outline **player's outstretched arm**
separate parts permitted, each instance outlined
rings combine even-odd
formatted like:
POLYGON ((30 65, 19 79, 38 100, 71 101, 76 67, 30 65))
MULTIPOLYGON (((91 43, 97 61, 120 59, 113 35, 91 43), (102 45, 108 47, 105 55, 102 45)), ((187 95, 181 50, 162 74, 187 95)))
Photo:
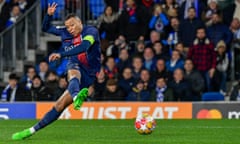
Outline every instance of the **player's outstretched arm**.
POLYGON ((58 36, 59 35, 61 34, 62 30, 63 29, 57 29, 55 26, 51 25, 52 18, 55 12, 57 7, 57 3, 53 2, 55 3, 49 4, 48 5, 47 14, 45 16, 43 20, 42 29, 42 31, 53 34, 58 36))

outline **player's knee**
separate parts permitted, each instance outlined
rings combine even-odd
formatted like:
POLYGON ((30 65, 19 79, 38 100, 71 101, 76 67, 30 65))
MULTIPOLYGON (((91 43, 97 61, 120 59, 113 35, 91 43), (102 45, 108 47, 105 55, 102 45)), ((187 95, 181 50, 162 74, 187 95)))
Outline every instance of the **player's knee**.
POLYGON ((60 101, 56 102, 55 107, 55 109, 59 112, 63 111, 65 108, 65 106, 63 102, 58 102, 60 101))

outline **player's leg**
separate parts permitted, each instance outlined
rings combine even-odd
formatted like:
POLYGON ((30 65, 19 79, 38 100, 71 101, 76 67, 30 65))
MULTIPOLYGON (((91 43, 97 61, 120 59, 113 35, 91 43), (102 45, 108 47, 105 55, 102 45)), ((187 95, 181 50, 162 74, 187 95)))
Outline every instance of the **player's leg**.
POLYGON ((81 72, 78 68, 78 70, 74 69, 70 69, 68 72, 69 84, 68 88, 69 92, 72 97, 73 101, 74 109, 79 110, 83 102, 87 96, 88 94, 88 90, 87 88, 83 88, 82 85, 85 85, 81 83, 82 75, 81 76, 81 72))
POLYGON ((66 90, 63 94, 57 101, 53 108, 47 113, 45 115, 36 125, 28 129, 26 129, 20 132, 18 132, 12 135, 12 139, 14 140, 18 140, 26 138, 32 135, 39 130, 50 124, 56 120, 58 119, 58 118, 61 114, 64 109, 72 103, 72 97, 71 97, 69 92, 66 90))

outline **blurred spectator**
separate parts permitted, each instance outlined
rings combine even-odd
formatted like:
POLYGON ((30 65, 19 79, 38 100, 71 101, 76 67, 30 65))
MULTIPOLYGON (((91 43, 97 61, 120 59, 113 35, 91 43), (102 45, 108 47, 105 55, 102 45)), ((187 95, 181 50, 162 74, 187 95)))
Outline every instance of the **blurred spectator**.
POLYGON ((139 40, 138 42, 137 40, 135 51, 133 55, 136 56, 138 56, 143 57, 143 53, 145 48, 145 44, 143 40, 139 40))
POLYGON ((7 0, 0 0, 0 32, 5 29, 6 25, 7 22, 10 16, 11 6, 8 2, 5 1, 7 0))
POLYGON ((240 21, 240 0, 235 0, 235 5, 236 5, 233 18, 238 18, 240 21))
POLYGON ((121 49, 119 54, 119 58, 116 65, 117 65, 117 70, 118 68, 119 73, 122 73, 124 68, 129 67, 131 64, 131 57, 130 59, 129 54, 127 50, 128 49, 121 49))
POLYGON ((217 53, 217 63, 216 70, 219 72, 218 79, 220 79, 219 83, 218 83, 220 86, 220 93, 223 93, 221 94, 226 95, 226 89, 227 73, 227 69, 229 65, 229 61, 226 51, 226 43, 225 45, 224 41, 219 41, 216 47, 217 53))
POLYGON ((46 77, 45 86, 49 89, 50 93, 49 94, 54 97, 56 95, 54 95, 56 90, 58 87, 58 79, 59 81, 58 76, 55 71, 48 71, 46 75, 46 77))
POLYGON ((150 42, 149 40, 146 44, 146 47, 152 47, 155 42, 160 41, 161 41, 161 37, 160 33, 155 30, 152 30, 150 33, 150 42))
POLYGON ((169 87, 173 89, 174 102, 175 101, 192 101, 193 98, 191 96, 191 92, 190 90, 191 88, 189 84, 184 78, 184 73, 182 69, 176 69, 174 72, 173 77, 174 79, 169 83, 169 87))
POLYGON ((132 75, 132 71, 131 68, 127 67, 125 68, 124 69, 122 75, 123 76, 119 79, 118 84, 120 88, 124 91, 125 95, 128 95, 130 92, 135 82, 135 80, 132 75))
POLYGON ((6 24, 6 27, 8 27, 17 22, 17 20, 22 14, 20 10, 20 7, 18 5, 14 5, 11 10, 10 14, 10 18, 8 20, 6 24))
POLYGON ((232 90, 230 96, 230 101, 240 101, 240 77, 238 77, 237 80, 237 84, 232 87, 232 90))
POLYGON ((158 102, 169 101, 174 101, 173 92, 173 90, 167 86, 167 82, 165 78, 161 77, 160 77, 156 79, 156 86, 154 96, 155 99, 154 100, 158 102))
POLYGON ((221 20, 221 18, 219 13, 214 13, 212 17, 212 25, 208 27, 207 31, 208 33, 208 35, 210 39, 214 44, 215 47, 220 40, 224 40, 225 44, 228 45, 231 43, 232 38, 232 34, 227 25, 223 24, 221 20))
POLYGON ((117 13, 114 13, 111 6, 107 6, 105 9, 103 14, 101 15, 100 16, 97 21, 98 22, 97 26, 99 30, 100 35, 102 39, 106 39, 110 41, 114 41, 117 37, 118 34, 117 29, 117 20, 119 16, 117 13))
POLYGON ((230 28, 230 29, 233 34, 233 42, 238 42, 238 41, 240 38, 240 20, 238 18, 234 18, 231 23, 230 28))
POLYGON ((203 1, 204 0, 184 0, 186 1, 182 3, 181 8, 180 6, 179 16, 182 21, 182 19, 186 19, 190 16, 188 14, 189 8, 194 8, 195 10, 196 15, 195 13, 196 18, 201 18, 201 15, 206 6, 205 5, 203 1))
POLYGON ((166 47, 163 47, 162 43, 159 41, 155 42, 153 45, 153 49, 155 53, 155 58, 158 59, 163 59, 168 60, 169 58, 169 52, 166 47))
POLYGON ((113 57, 108 57, 106 60, 105 67, 104 68, 104 72, 106 76, 110 79, 113 78, 117 78, 118 76, 118 69, 117 68, 113 57))
POLYGON ((128 45, 125 37, 123 36, 119 36, 114 42, 114 44, 110 45, 107 49, 106 54, 107 56, 111 56, 115 58, 115 59, 118 58, 120 50, 123 49, 128 49, 128 45))
POLYGON ((97 101, 102 101, 103 99, 103 93, 106 86, 107 78, 104 72, 104 68, 103 67, 101 68, 99 73, 97 73, 96 79, 94 83, 93 89, 94 89, 93 99, 97 101))
POLYGON ((55 91, 53 99, 54 101, 58 99, 63 93, 67 88, 68 84, 66 77, 63 75, 61 77, 60 75, 58 82, 58 86, 56 90, 55 91))
POLYGON ((167 37, 167 40, 163 42, 165 42, 165 45, 169 45, 171 46, 177 44, 179 41, 179 25, 180 25, 179 21, 177 17, 174 17, 170 19, 171 30, 170 31, 167 37))
POLYGON ((181 58, 180 54, 178 50, 173 50, 172 53, 171 59, 167 61, 166 62, 166 69, 171 73, 173 73, 176 69, 181 68, 179 69, 183 69, 184 65, 184 62, 181 58))
POLYGON ((169 21, 167 17, 163 12, 162 8, 160 4, 155 4, 154 7, 153 13, 149 23, 148 26, 150 30, 155 30, 160 33, 164 33, 166 27, 169 23, 169 21))
POLYGON ((201 27, 197 29, 197 38, 195 39, 193 44, 190 48, 187 57, 192 60, 194 65, 197 70, 199 70, 203 77, 204 77, 206 89, 209 91, 211 90, 211 80, 213 77, 215 71, 216 65, 216 53, 214 50, 214 46, 206 36, 206 32, 205 28, 202 27, 201 29, 201 27))
POLYGON ((26 89, 20 85, 19 86, 18 80, 19 82, 19 78, 15 73, 11 73, 8 78, 9 79, 8 84, 2 92, 1 97, 1 101, 13 102, 16 101, 29 101, 30 99, 30 91, 26 89))
POLYGON ((26 88, 30 90, 32 85, 32 80, 35 75, 36 75, 36 71, 34 67, 35 66, 29 66, 27 69, 27 70, 26 74, 22 77, 20 81, 21 85, 22 85, 26 88))
POLYGON ((165 0, 165 1, 162 5, 162 6, 164 13, 166 13, 169 18, 173 17, 177 17, 178 15, 178 11, 179 7, 178 3, 174 0, 165 0))
POLYGON ((121 101, 125 100, 125 96, 126 97, 123 91, 118 87, 117 82, 115 79, 109 79, 108 81, 107 79, 106 87, 103 93, 103 100, 108 101, 121 101))
POLYGON ((115 1, 109 0, 104 0, 106 5, 109 6, 111 6, 113 10, 113 12, 117 13, 118 11, 119 13, 120 7, 121 9, 120 5, 123 5, 123 0, 113 0, 115 1))
POLYGON ((179 29, 179 38, 182 43, 183 41, 184 47, 185 47, 189 48, 193 41, 196 35, 196 31, 198 27, 200 27, 204 26, 203 22, 199 19, 196 16, 196 9, 192 7, 191 6, 188 10, 188 15, 187 19, 185 19, 180 22, 179 29))
POLYGON ((53 101, 53 95, 49 94, 53 92, 54 91, 52 91, 43 84, 45 83, 41 80, 40 76, 36 75, 33 78, 33 84, 30 91, 31 91, 31 101, 53 101))
POLYGON ((150 90, 150 91, 154 89, 154 85, 155 85, 151 78, 150 73, 147 69, 142 69, 140 73, 140 80, 142 81, 144 85, 144 89, 146 89, 150 90))
POLYGON ((140 77, 141 70, 143 69, 143 62, 141 57, 137 56, 135 56, 134 58, 133 56, 132 64, 132 68, 133 78, 136 80, 138 80, 140 77))
POLYGON ((201 100, 201 96, 205 88, 205 83, 203 78, 199 71, 194 68, 193 61, 191 59, 187 59, 185 60, 184 69, 185 71, 184 78, 190 85, 191 88, 192 98, 193 101, 199 101, 201 100))
POLYGON ((135 0, 126 0, 126 6, 122 12, 119 18, 119 29, 120 35, 121 35, 125 36, 128 41, 135 41, 139 39, 143 40, 146 34, 147 30, 147 24, 149 20, 147 13, 144 8, 143 8, 135 3, 135 0))
POLYGON ((183 43, 180 42, 176 44, 175 48, 180 54, 181 59, 185 60, 187 56, 187 54, 185 50, 184 51, 184 47, 183 43))
POLYGON ((144 68, 145 68, 150 71, 153 71, 155 67, 156 61, 155 56, 154 58, 154 53, 152 49, 153 48, 147 47, 146 47, 144 51, 143 57, 144 59, 144 68))
POLYGON ((38 74, 41 78, 41 79, 44 83, 46 76, 47 72, 48 74, 49 69, 49 65, 47 61, 44 60, 40 62, 39 65, 39 70, 38 74))
POLYGON ((128 101, 150 101, 151 99, 151 95, 150 90, 149 90, 144 86, 144 82, 140 80, 136 83, 136 84, 132 89, 132 90, 129 94, 126 99, 128 101))
POLYGON ((172 79, 172 75, 171 73, 167 71, 165 64, 165 60, 163 59, 158 59, 156 63, 156 68, 154 72, 152 72, 151 77, 152 75, 155 80, 160 77, 165 79, 165 81, 173 80, 172 79))
POLYGON ((208 5, 207 9, 203 12, 202 17, 203 21, 204 21, 206 26, 208 27, 208 26, 212 25, 212 18, 213 14, 218 12, 220 11, 218 5, 217 0, 208 0, 208 5))

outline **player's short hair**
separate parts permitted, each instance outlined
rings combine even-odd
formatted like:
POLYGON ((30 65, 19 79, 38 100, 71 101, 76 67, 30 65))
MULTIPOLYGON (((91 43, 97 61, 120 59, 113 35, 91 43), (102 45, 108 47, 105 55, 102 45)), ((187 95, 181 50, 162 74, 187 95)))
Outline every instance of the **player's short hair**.
POLYGON ((71 18, 75 18, 79 20, 81 20, 80 17, 73 13, 68 14, 65 18, 65 21, 69 20, 71 18))

